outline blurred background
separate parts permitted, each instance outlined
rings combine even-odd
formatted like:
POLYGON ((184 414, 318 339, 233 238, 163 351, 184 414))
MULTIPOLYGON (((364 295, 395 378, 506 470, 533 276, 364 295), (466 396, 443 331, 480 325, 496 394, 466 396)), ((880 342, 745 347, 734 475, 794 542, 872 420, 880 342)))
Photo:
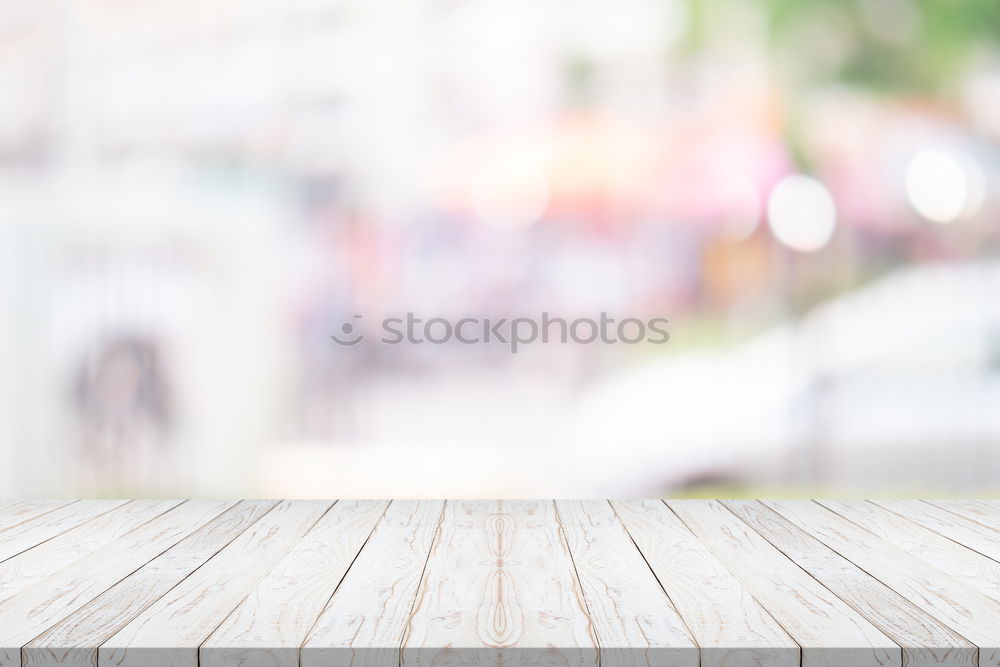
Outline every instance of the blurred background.
POLYGON ((40 0, 0 3, 0 496, 640 496, 664 494, 976 495, 1000 490, 1000 4, 993 0, 323 0, 40 0), (368 323, 407 311, 448 318, 533 316, 670 318, 667 345, 535 344, 513 355, 504 345, 334 345, 329 336, 357 313, 368 323))

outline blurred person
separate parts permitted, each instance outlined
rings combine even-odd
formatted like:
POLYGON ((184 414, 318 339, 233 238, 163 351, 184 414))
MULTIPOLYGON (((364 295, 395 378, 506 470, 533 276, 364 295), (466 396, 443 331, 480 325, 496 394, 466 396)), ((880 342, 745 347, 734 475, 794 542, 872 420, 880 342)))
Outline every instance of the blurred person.
POLYGON ((169 436, 175 422, 172 389, 162 361, 161 351, 155 341, 138 334, 118 334, 103 342, 92 359, 83 362, 76 375, 74 390, 75 406, 78 414, 80 441, 78 454, 81 486, 94 492, 131 488, 146 489, 164 472, 162 467, 169 458, 169 436))

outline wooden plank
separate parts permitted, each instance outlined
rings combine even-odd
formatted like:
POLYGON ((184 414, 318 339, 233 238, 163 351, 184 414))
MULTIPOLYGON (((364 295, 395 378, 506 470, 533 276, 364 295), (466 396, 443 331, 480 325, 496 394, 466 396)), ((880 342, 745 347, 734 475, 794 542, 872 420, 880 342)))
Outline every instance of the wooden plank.
POLYGON ((71 500, 23 500, 19 501, 8 501, 0 504, 0 528, 6 529, 28 520, 79 501, 71 500))
POLYGON ((301 667, 327 667, 331 665, 346 667, 398 667, 400 663, 400 649, 408 621, 415 602, 425 566, 444 508, 444 501, 392 501, 383 518, 351 567, 302 647, 301 667))
POLYGON ((668 505, 707 547, 802 647, 802 667, 902 665, 901 648, 866 619, 810 576, 717 501, 668 501, 668 505))
POLYGON ((994 528, 953 513, 942 508, 923 501, 912 500, 878 500, 876 504, 995 560, 1000 561, 1000 528, 994 528))
POLYGON ((181 500, 135 500, 109 512, 101 515, 8 560, 0 564, 0 602, 7 599, 37 582, 110 543, 158 516, 179 505, 181 500))
POLYGON ((701 664, 705 667, 718 667, 762 665, 788 667, 798 667, 800 663, 800 648, 751 595, 670 510, 660 500, 622 501, 614 500, 611 504, 700 647, 701 664))
POLYGON ((633 667, 663 665, 699 667, 698 648, 680 617, 607 501, 566 500, 555 503, 600 647, 600 665, 605 666, 633 667))
POLYGON ((299 667, 300 647, 389 504, 383 500, 344 500, 332 507, 206 641, 199 650, 201 667, 238 667, 242 665, 266 665, 278 667, 299 667))
POLYGON ((98 665, 121 667, 144 667, 150 665, 162 667, 198 666, 198 648, 282 558, 288 553, 331 506, 331 501, 283 501, 207 563, 154 603, 104 643, 99 650, 98 665))
POLYGON ((45 632, 22 649, 22 666, 27 667, 46 667, 53 665, 88 667, 97 664, 97 647, 202 565, 276 505, 276 501, 243 501, 223 513, 45 632))
POLYGON ((447 501, 437 540, 428 559, 425 577, 403 644, 400 666, 482 664, 509 665, 598 665, 598 652, 581 591, 573 573, 571 558, 560 530, 552 501, 447 501))
POLYGON ((855 523, 884 540, 893 544, 995 600, 1000 601, 1000 563, 882 507, 869 502, 859 501, 831 501, 823 500, 817 502, 855 523))
POLYGON ((0 667, 20 667, 23 646, 173 545, 233 505, 233 501, 187 501, 135 529, 124 536, 29 587, 0 605, 0 667))
POLYGON ((843 517, 816 503, 796 503, 785 501, 764 501, 767 505, 794 523, 806 526, 811 534, 929 613, 979 647, 979 667, 1000 667, 1000 604, 899 548, 879 538, 843 517))
POLYGON ((0 563, 20 553, 38 545, 80 524, 125 504, 126 500, 96 500, 94 501, 71 503, 33 518, 0 530, 0 563))
POLYGON ((933 500, 923 501, 928 503, 977 522, 994 529, 1000 528, 1000 505, 996 501, 982 500, 964 500, 933 500))
POLYGON ((469 664, 628 667, 670 664, 712 667, 874 665, 1000 667, 1000 562, 990 558, 1000 539, 999 504, 991 501, 780 502, 430 501, 287 502, 261 501, 61 501, 55 505, 0 504, 21 519, 0 528, 0 547, 21 552, 0 563, 0 666, 102 665, 327 667, 465 666, 469 664))
POLYGON ((945 665, 977 667, 977 649, 962 637, 923 611, 917 606, 781 516, 758 501, 721 501, 724 505, 794 562, 872 623, 902 647, 904 664, 910 667, 945 665))

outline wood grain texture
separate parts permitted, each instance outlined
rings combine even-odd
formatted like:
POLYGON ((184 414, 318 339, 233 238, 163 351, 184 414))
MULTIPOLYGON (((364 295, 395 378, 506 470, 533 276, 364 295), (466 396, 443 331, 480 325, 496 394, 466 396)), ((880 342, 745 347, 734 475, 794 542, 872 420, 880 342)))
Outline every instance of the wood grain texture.
POLYGON ((71 500, 23 500, 19 501, 7 501, 0 504, 0 530, 4 530, 25 521, 79 501, 71 500))
POLYGON ((724 505, 794 562, 902 647, 904 664, 910 667, 927 667, 938 665, 973 667, 977 666, 977 649, 970 643, 912 603, 786 519, 758 501, 721 501, 724 505))
POLYGON ((600 647, 600 664, 605 667, 650 667, 667 664, 679 667, 699 667, 699 657, 697 647, 686 627, 607 501, 566 500, 555 503, 600 647))
POLYGON ((96 665, 98 649, 100 645, 207 561, 276 505, 276 501, 242 501, 185 538, 45 632, 22 649, 22 666, 27 667, 46 667, 50 665, 75 665, 80 667, 96 665))
POLYGON ((789 560, 755 531, 716 501, 669 501, 668 505, 705 545, 754 596, 801 646, 803 667, 884 666, 902 664, 901 650, 898 645, 843 601, 789 560))
POLYGON ((1000 562, 1000 526, 992 527, 971 519, 969 519, 927 502, 916 500, 879 500, 874 502, 878 505, 985 555, 1000 562))
POLYGON ((282 501, 208 562, 140 614, 101 646, 98 655, 98 664, 104 666, 144 667, 155 664, 164 667, 198 667, 198 648, 270 571, 316 523, 331 506, 331 501, 282 501))
POLYGON ((7 560, 66 531, 125 504, 125 500, 97 500, 84 503, 71 503, 0 530, 0 562, 7 560))
POLYGON ((977 522, 994 529, 1000 529, 1000 505, 997 501, 981 500, 927 500, 928 504, 941 508, 958 515, 977 522))
POLYGON ((134 501, 10 501, 0 504, 0 548, 16 554, 0 562, 0 667, 109 666, 176 667, 465 667, 469 665, 588 667, 850 667, 878 665, 1000 667, 1000 571, 996 501, 659 501, 134 501))
POLYGON ((472 663, 499 665, 558 665, 566 667, 598 664, 598 650, 584 602, 552 501, 448 501, 436 542, 429 557, 422 587, 402 646, 401 665, 466 665, 472 663))
POLYGON ((72 613, 231 506, 233 501, 187 501, 22 591, 0 605, 0 667, 19 667, 21 663, 21 647, 72 613))
POLYGON ((615 501, 611 504, 700 647, 701 664, 705 667, 747 667, 758 665, 798 667, 800 660, 800 648, 725 567, 660 500, 615 501))
POLYGON ((869 502, 855 501, 824 501, 818 502, 886 541, 941 570, 995 600, 1000 601, 1000 563, 882 507, 869 502))
POLYGON ((298 667, 300 660, 299 649, 357 555, 389 505, 389 501, 373 500, 365 501, 348 500, 337 502, 204 643, 200 650, 200 667, 238 667, 242 665, 269 665, 284 667, 298 667))
POLYGON ((301 667, 398 667, 400 663, 400 648, 429 554, 443 511, 444 501, 393 501, 355 561, 301 648, 301 667))
POLYGON ((892 544, 881 539, 841 516, 816 503, 794 503, 787 501, 765 501, 767 505, 796 524, 808 526, 811 534, 929 613, 979 647, 979 667, 997 667, 1000 663, 1000 604, 892 544))
POLYGON ((0 603, 37 582, 110 543, 180 504, 181 500, 134 500, 116 509, 98 516, 0 564, 0 603))

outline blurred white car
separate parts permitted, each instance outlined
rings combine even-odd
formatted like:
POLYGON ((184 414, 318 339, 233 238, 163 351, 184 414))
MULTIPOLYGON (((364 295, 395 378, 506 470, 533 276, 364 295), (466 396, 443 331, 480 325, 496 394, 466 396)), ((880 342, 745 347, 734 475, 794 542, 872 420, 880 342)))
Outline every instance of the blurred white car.
POLYGON ((797 323, 784 325, 730 351, 688 353, 653 362, 605 382, 582 398, 570 441, 575 450, 573 461, 582 487, 617 496, 642 496, 704 481, 770 483, 921 491, 957 491, 1000 487, 1000 263, 928 265, 904 270, 818 307, 797 323))

